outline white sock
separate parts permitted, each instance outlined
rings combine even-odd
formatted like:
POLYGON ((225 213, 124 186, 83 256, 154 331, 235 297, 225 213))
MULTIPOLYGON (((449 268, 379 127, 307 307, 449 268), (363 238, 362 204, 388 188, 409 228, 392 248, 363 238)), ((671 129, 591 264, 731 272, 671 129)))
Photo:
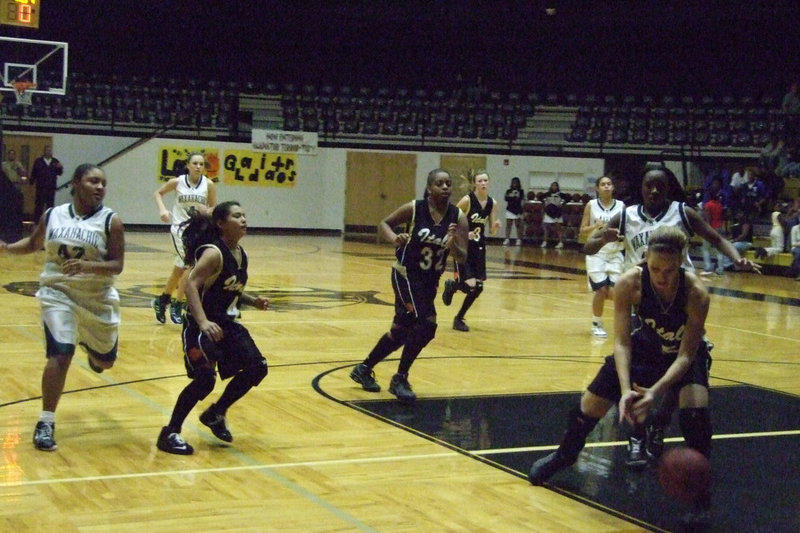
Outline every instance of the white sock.
POLYGON ((55 412, 46 411, 42 411, 39 418, 39 421, 54 424, 55 420, 55 412))

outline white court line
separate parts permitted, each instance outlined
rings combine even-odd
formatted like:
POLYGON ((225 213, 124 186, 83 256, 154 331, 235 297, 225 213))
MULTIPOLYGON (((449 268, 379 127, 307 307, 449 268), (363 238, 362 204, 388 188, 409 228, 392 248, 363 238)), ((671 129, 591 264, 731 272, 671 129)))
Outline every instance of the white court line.
MULTIPOLYGON (((724 440, 746 438, 763 438, 779 436, 800 435, 800 430, 787 430, 783 431, 755 432, 747 433, 725 434, 712 436, 712 440, 724 440)), ((469 453, 480 456, 509 453, 536 451, 550 451, 558 449, 558 445, 543 445, 528 447, 480 450, 470 451, 469 453)), ((596 442, 586 443, 585 448, 595 448, 621 446, 627 446, 628 441, 611 441, 607 442, 596 442)), ((681 437, 664 438, 664 442, 681 442, 685 439, 681 437)))
MULTIPOLYGON (((455 451, 443 451, 435 453, 408 455, 398 455, 378 457, 293 462, 269 464, 258 464, 212 468, 133 473, 51 479, 33 480, 0 483, 0 487, 12 487, 77 483, 168 476, 178 476, 261 470, 276 470, 288 468, 296 468, 358 464, 380 463, 437 459, 461 456, 465 455, 455 451)), ((548 451, 558 449, 558 444, 537 446, 467 451, 468 454, 479 456, 536 451, 548 451)), ((757 432, 733 434, 715 435, 713 440, 721 440, 745 438, 762 438, 780 436, 800 435, 800 430, 784 430, 786 431, 757 432)), ((627 445, 627 441, 589 442, 585 448, 595 448, 627 445)), ((665 442, 681 442, 684 438, 678 437, 665 438, 665 442)))
POLYGON ((174 471, 142 472, 137 473, 50 479, 34 480, 0 483, 0 487, 13 487, 43 485, 54 485, 59 484, 142 478, 165 476, 177 476, 218 473, 259 470, 274 470, 286 468, 295 468, 351 464, 381 463, 401 461, 437 459, 464 455, 454 451, 446 451, 430 454, 406 455, 351 459, 327 460, 266 464, 259 464, 201 469, 190 469, 174 471))

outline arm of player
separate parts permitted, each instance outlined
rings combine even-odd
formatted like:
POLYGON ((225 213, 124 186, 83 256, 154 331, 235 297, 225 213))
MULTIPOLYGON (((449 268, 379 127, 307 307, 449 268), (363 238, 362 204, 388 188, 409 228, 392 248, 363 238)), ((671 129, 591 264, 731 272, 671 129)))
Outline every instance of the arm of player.
POLYGON ((171 220, 171 213, 165 206, 163 202, 163 197, 168 193, 176 190, 178 182, 178 178, 172 178, 161 186, 154 194, 154 199, 159 212, 159 216, 162 222, 167 222, 168 224, 171 220))
POLYGON ((586 240, 597 230, 603 226, 603 222, 599 220, 592 224, 590 224, 590 219, 591 207, 589 203, 587 203, 584 208, 583 215, 580 225, 579 234, 580 239, 586 240))
POLYGON ((620 220, 620 215, 615 215, 606 226, 602 227, 600 230, 596 230, 588 237, 584 247, 584 253, 591 255, 595 254, 607 243, 620 240, 619 228, 620 220))
POLYGON ((217 194, 216 185, 209 178, 208 182, 207 205, 205 214, 210 217, 212 213, 213 209, 217 204, 217 194))
POLYGON ((197 323, 200 330, 215 342, 223 338, 223 331, 217 323, 209 321, 202 306, 200 295, 200 289, 205 285, 206 281, 213 281, 222 269, 222 256, 220 251, 215 247, 210 246, 202 249, 200 257, 195 266, 191 269, 186 283, 185 292, 190 313, 197 323))
POLYGON ((270 302, 268 298, 260 296, 256 296, 246 293, 242 293, 239 300, 242 304, 254 307, 261 310, 266 310, 269 306, 270 302))
POLYGON ((630 368, 632 347, 631 330, 631 314, 633 306, 640 299, 640 282, 641 270, 638 266, 621 275, 615 286, 614 311, 615 320, 614 325, 614 359, 620 385, 621 397, 619 404, 619 419, 621 423, 624 419, 632 422, 631 409, 633 402, 640 398, 640 394, 631 388, 630 368))
POLYGON ((0 252, 20 255, 32 253, 41 250, 44 244, 45 232, 45 214, 42 214, 31 235, 12 243, 6 243, 0 239, 0 252))
POLYGON ((459 263, 465 262, 467 257, 469 226, 466 216, 463 211, 459 211, 458 222, 451 224, 448 228, 448 233, 449 237, 447 246, 452 254, 455 261, 459 263))
POLYGON ((378 228, 379 236, 388 242, 394 243, 397 247, 401 246, 409 241, 410 237, 408 233, 395 233, 394 229, 400 225, 409 223, 413 219, 414 205, 413 201, 402 205, 380 222, 378 228))
POLYGON ((489 221, 490 223, 490 229, 491 235, 496 235, 501 228, 502 224, 498 216, 498 206, 497 202, 493 202, 493 207, 491 212, 489 221))

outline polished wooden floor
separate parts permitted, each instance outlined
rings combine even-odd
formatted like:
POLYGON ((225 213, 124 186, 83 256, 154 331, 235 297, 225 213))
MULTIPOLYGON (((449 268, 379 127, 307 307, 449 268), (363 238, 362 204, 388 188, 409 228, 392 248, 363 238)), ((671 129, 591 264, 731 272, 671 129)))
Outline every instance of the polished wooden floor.
MULTIPOLYGON (((246 310, 242 319, 269 360, 270 376, 228 412, 235 442, 223 446, 196 420, 203 407, 218 396, 221 386, 187 420, 183 434, 196 449, 194 456, 175 456, 156 451, 155 440, 187 378, 183 372, 179 325, 157 325, 148 304, 171 269, 171 244, 166 234, 128 232, 125 270, 116 283, 124 301, 119 358, 114 368, 98 376, 89 370, 82 352, 76 355, 57 414, 56 437, 60 448, 54 453, 35 451, 30 440, 40 408, 40 379, 44 358, 38 301, 32 297, 41 265, 41 254, 20 257, 0 256, 0 353, 3 373, 0 401, 2 460, 0 464, 0 522, 2 531, 98 532, 107 531, 633 531, 639 526, 545 488, 529 486, 528 481, 346 406, 348 400, 391 397, 385 390, 397 364, 394 358, 376 367, 377 376, 385 391, 375 395, 363 391, 347 377, 351 366, 363 358, 391 322, 390 246, 343 240, 339 237, 250 235, 242 242, 250 255, 250 290, 272 297, 272 311, 246 310)), ((414 365, 410 379, 419 397, 578 391, 598 368, 585 362, 610 354, 613 340, 595 340, 589 334, 591 296, 583 272, 583 257, 577 250, 490 247, 487 288, 468 315, 469 334, 449 328, 460 298, 449 308, 439 305, 439 333, 414 365)), ((707 331, 716 345, 712 384, 743 383, 800 395, 798 282, 784 277, 731 273, 708 280, 713 292, 707 331)), ((612 308, 605 307, 609 331, 612 308)))

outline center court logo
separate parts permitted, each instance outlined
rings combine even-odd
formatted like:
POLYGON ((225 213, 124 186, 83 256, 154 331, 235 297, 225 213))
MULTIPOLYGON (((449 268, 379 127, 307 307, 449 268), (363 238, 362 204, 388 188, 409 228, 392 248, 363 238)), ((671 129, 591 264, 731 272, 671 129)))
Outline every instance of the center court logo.
MULTIPOLYGON (((312 309, 323 309, 349 306, 359 304, 372 304, 390 306, 394 304, 375 297, 379 291, 345 291, 307 287, 270 287, 248 285, 245 292, 270 298, 270 308, 275 311, 282 312, 312 309)), ((119 293, 122 307, 133 308, 149 308, 153 297, 158 294, 159 288, 151 285, 135 285, 128 288, 117 288, 119 293)), ((37 281, 9 282, 4 287, 9 293, 33 297, 40 286, 37 281)))

